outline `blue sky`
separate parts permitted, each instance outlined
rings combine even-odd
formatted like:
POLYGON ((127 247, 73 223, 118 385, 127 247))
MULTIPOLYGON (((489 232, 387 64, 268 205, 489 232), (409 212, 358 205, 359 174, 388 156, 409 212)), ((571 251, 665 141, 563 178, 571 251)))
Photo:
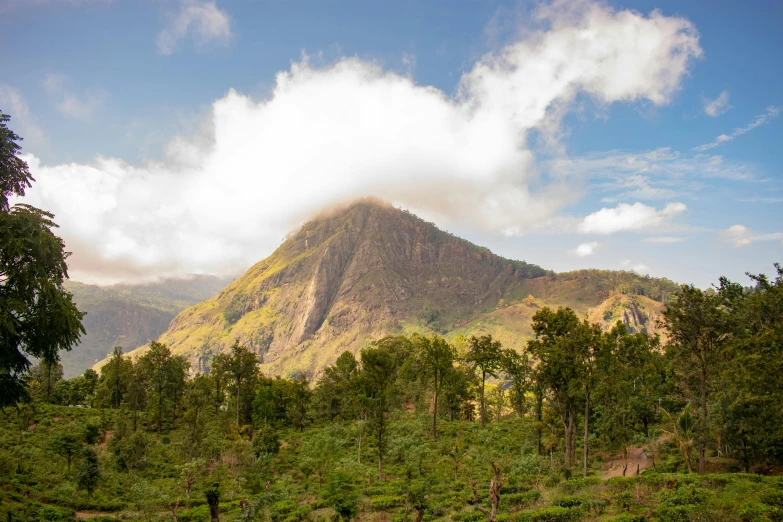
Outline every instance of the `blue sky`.
POLYGON ((192 272, 237 273, 272 252, 286 233, 319 209, 364 195, 381 196, 498 253, 558 270, 592 267, 635 270, 707 287, 723 274, 745 283, 744 272, 768 272, 783 253, 783 179, 779 152, 783 139, 783 5, 779 2, 477 2, 337 2, 34 0, 0 0, 0 109, 10 114, 37 182, 27 200, 54 212, 72 255, 71 277, 99 283, 192 272))

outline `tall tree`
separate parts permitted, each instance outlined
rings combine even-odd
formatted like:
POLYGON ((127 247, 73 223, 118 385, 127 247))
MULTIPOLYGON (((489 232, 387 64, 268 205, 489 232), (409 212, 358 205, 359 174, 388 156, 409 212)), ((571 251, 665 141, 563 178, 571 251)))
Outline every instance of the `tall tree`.
POLYGON ((437 433, 438 401, 445 375, 452 370, 456 356, 456 349, 439 336, 431 337, 416 336, 414 340, 421 365, 424 371, 424 376, 431 382, 433 394, 433 413, 432 432, 433 440, 437 440, 437 433))
POLYGON ((577 315, 569 308, 560 308, 555 312, 546 306, 534 315, 532 325, 536 338, 528 342, 528 351, 537 358, 536 377, 542 388, 550 391, 565 431, 565 466, 572 467, 575 459, 574 453, 577 415, 577 407, 583 392, 584 371, 583 364, 583 347, 580 343, 577 333, 581 325, 577 315))
POLYGON ((252 389, 259 374, 258 363, 258 359, 256 355, 245 347, 241 345, 236 341, 232 346, 226 362, 225 371, 229 381, 229 387, 232 389, 235 396, 236 412, 236 424, 240 427, 240 402, 246 388, 252 389))
POLYGON ((85 331, 81 323, 83 315, 76 307, 69 292, 63 288, 63 282, 68 277, 64 242, 51 231, 56 227, 52 214, 25 204, 10 205, 9 197, 23 196, 33 181, 27 163, 18 156, 21 138, 7 127, 10 117, 0 111, 0 408, 15 404, 28 396, 24 381, 25 376, 31 365, 28 355, 37 358, 46 364, 53 365, 59 361, 58 350, 70 350, 85 331))
POLYGON ((498 372, 501 368, 504 360, 504 355, 500 341, 493 340, 491 334, 479 337, 472 336, 468 342, 468 352, 465 359, 474 369, 479 371, 481 377, 480 390, 480 424, 483 429, 486 421, 485 386, 487 376, 497 377, 498 372))
POLYGON ((386 442, 386 415, 396 406, 398 394, 397 381, 397 373, 412 349, 411 342, 407 338, 399 337, 387 337, 375 342, 372 348, 361 350, 361 371, 359 375, 359 385, 363 399, 370 413, 376 438, 378 462, 378 480, 383 481, 383 459, 386 442))
POLYGON ((705 473, 706 455, 706 448, 708 437, 708 396, 716 371, 720 353, 725 342, 729 336, 727 310, 721 306, 721 297, 713 292, 709 293, 689 285, 683 285, 673 298, 663 313, 662 324, 667 333, 668 339, 667 353, 671 355, 675 364, 675 369, 681 378, 682 387, 693 403, 698 406, 700 412, 697 439, 699 451, 699 474, 705 473), (695 385, 698 392, 691 392, 695 385))
POLYGON ((183 356, 173 356, 166 345, 153 341, 150 345, 149 349, 138 361, 138 369, 144 377, 147 387, 148 405, 153 408, 158 432, 162 430, 163 418, 177 406, 174 401, 176 388, 181 390, 189 365, 183 356))

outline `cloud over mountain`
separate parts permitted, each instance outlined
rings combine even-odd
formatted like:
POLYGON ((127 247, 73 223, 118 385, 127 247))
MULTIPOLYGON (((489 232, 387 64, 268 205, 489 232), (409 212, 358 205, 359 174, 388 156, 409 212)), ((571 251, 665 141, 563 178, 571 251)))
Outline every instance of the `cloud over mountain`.
MULTIPOLYGON (((119 159, 98 157, 90 164, 43 165, 35 156, 26 156, 37 181, 26 200, 54 212, 70 251, 72 276, 88 280, 124 280, 188 272, 236 272, 269 253, 291 227, 316 210, 359 196, 379 196, 446 224, 457 222, 507 234, 525 233, 580 198, 579 175, 561 171, 542 177, 528 141, 531 130, 555 139, 561 120, 581 92, 604 104, 642 100, 658 105, 667 103, 676 92, 693 59, 701 55, 697 32, 689 21, 655 12, 647 16, 632 11, 616 11, 602 4, 555 2, 538 9, 524 37, 498 52, 483 56, 463 75, 454 96, 357 58, 344 58, 332 64, 315 65, 306 57, 278 74, 270 96, 258 100, 232 90, 213 103, 205 133, 176 137, 168 144, 164 160, 132 166, 119 159)), ((644 228, 633 223, 664 221, 685 209, 673 202, 660 211, 638 203, 600 211, 585 218, 581 231, 600 234, 644 228), (633 225, 606 224, 626 220, 633 225)))

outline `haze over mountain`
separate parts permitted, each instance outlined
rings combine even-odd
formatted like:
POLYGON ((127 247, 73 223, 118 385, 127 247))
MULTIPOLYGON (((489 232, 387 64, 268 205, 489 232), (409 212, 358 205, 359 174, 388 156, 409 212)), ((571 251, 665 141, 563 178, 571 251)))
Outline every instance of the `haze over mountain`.
MULTIPOLYGON (((187 355, 194 371, 208 372, 212 355, 227 350, 236 340, 254 351, 268 373, 288 375, 300 372, 315 376, 345 350, 356 352, 381 335, 400 333, 438 333, 450 338, 488 332, 510 347, 520 349, 531 335, 530 318, 542 306, 568 305, 584 316, 595 306, 590 319, 607 325, 621 319, 633 329, 655 331, 654 320, 676 284, 632 273, 588 270, 559 274, 522 261, 509 260, 443 231, 408 212, 374 200, 362 200, 305 223, 270 256, 260 262, 211 299, 182 311, 159 338, 177 354, 187 355)), ((138 356, 145 348, 132 352, 138 356)))
POLYGON ((205 275, 194 275, 188 278, 168 279, 142 285, 117 285, 101 287, 72 281, 65 282, 65 288, 72 293, 79 310, 87 313, 82 322, 86 333, 71 351, 60 353, 65 378, 74 377, 107 355, 114 346, 120 345, 129 350, 156 338, 164 332, 175 315, 185 308, 213 296, 233 279, 205 275))

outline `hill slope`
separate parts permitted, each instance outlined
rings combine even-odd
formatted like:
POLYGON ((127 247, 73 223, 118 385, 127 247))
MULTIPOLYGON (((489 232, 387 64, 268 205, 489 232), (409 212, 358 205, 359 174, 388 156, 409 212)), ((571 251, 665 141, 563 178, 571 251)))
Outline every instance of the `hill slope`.
POLYGON ((176 314, 187 307, 212 297, 232 279, 201 275, 186 279, 170 279, 143 285, 118 285, 103 287, 69 281, 65 282, 65 288, 72 293, 78 308, 87 313, 83 321, 86 333, 72 351, 60 353, 65 378, 74 377, 105 357, 114 346, 121 345, 128 351, 154 339, 164 332, 176 314))
POLYGON ((307 223, 288 239, 268 258, 258 263, 213 298, 180 312, 159 340, 168 344, 174 353, 188 356, 195 371, 207 371, 213 354, 227 350, 236 339, 257 353, 266 371, 273 374, 318 373, 344 350, 358 351, 372 339, 392 333, 438 332, 450 338, 480 332, 493 333, 506 345, 520 349, 530 334, 529 321, 539 306, 569 305, 582 315, 605 300, 612 289, 622 287, 628 293, 646 293, 660 299, 677 287, 672 283, 625 272, 587 271, 557 274, 524 262, 508 260, 445 232, 411 214, 374 201, 362 201, 307 223), (522 301, 529 295, 535 296, 532 303, 522 301))

